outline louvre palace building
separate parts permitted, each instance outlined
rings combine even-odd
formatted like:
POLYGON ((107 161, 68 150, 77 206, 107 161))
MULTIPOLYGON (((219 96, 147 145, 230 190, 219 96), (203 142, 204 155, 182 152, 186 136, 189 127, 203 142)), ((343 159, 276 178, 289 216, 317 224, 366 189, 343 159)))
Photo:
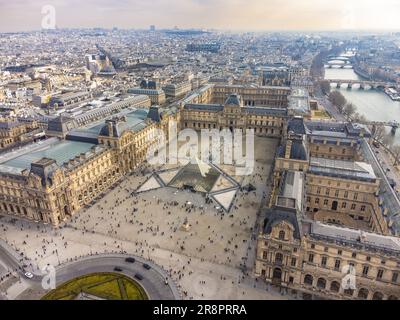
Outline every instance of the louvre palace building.
POLYGON ((388 219, 389 210, 382 199, 381 181, 364 155, 371 138, 368 128, 359 124, 321 121, 311 121, 310 100, 306 89, 285 87, 207 84, 167 106, 152 105, 149 96, 132 94, 121 97, 110 104, 82 113, 65 113, 39 124, 45 128, 46 138, 0 153, 0 214, 50 224, 56 227, 84 207, 92 204, 103 194, 127 175, 138 171, 147 163, 146 156, 160 129, 167 134, 172 121, 177 123, 179 129, 253 129, 256 135, 276 139, 279 143, 273 166, 272 189, 267 205, 261 209, 263 223, 258 230, 257 251, 254 274, 262 280, 297 294, 305 299, 321 298, 328 299, 400 299, 400 239, 395 235, 399 233, 388 219), (347 286, 341 281, 353 276, 355 280, 347 286))

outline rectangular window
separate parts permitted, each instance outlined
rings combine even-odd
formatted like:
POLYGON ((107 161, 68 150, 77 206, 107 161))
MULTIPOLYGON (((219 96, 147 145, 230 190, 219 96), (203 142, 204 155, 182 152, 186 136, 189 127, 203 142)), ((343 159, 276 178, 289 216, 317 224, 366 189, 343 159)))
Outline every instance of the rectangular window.
POLYGON ((335 197, 338 197, 339 195, 339 190, 336 190, 335 193, 335 197))
POLYGON ((351 206, 351 210, 355 210, 356 206, 356 204, 352 204, 351 206))
POLYGON ((335 263, 335 270, 339 270, 341 262, 340 260, 336 260, 335 263))
POLYGON ((263 259, 267 259, 268 255, 267 256, 267 251, 263 251, 263 259))
POLYGON ((327 257, 322 257, 321 261, 321 265, 324 267, 326 267, 327 261, 327 257))
POLYGON ((311 263, 313 263, 314 259, 314 255, 313 254, 309 254, 308 261, 311 263))
POLYGON ((364 206, 363 204, 360 209, 363 213, 364 212, 366 208, 365 204, 364 206))
POLYGON ((316 198, 315 200, 315 204, 319 204, 319 198, 316 198))
POLYGON ((398 273, 396 272, 395 271, 392 275, 392 281, 393 283, 397 283, 398 277, 398 273))
POLYGON ((324 201, 324 205, 327 206, 328 204, 328 199, 325 199, 324 201))
POLYGON ((296 258, 292 258, 291 261, 291 266, 294 267, 296 266, 296 258))
POLYGON ((377 278, 378 280, 382 279, 384 271, 385 270, 379 269, 377 274, 377 278))
POLYGON ((368 274, 369 268, 369 266, 365 266, 364 265, 362 274, 365 276, 369 275, 368 274))

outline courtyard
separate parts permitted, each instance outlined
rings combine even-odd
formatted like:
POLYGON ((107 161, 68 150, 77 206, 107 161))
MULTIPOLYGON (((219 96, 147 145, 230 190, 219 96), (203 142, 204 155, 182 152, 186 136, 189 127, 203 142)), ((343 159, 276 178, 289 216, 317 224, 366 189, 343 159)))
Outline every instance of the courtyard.
MULTIPOLYGON (((55 265, 86 255, 108 252, 127 252, 138 255, 155 262, 164 268, 178 284, 182 291, 183 298, 214 299, 243 299, 246 291, 246 298, 261 298, 266 295, 265 288, 261 292, 256 288, 262 284, 257 284, 250 278, 254 264, 256 227, 259 222, 258 211, 269 193, 269 177, 278 140, 266 138, 256 137, 255 166, 251 175, 240 177, 240 186, 253 185, 256 190, 249 192, 237 190, 230 212, 222 212, 214 201, 206 201, 205 193, 183 190, 169 186, 139 193, 135 192, 150 176, 156 170, 168 169, 168 166, 157 168, 149 172, 127 176, 119 185, 90 207, 80 211, 56 230, 50 226, 4 217, 0 220, 2 238, 19 251, 29 265, 41 267, 49 263, 55 265), (238 291, 239 285, 245 286, 246 280, 249 287, 242 292, 238 291), (253 292, 249 297, 247 290, 253 292)), ((235 176, 231 168, 220 166, 224 171, 235 176)), ((271 294, 271 299, 280 297, 271 294)))

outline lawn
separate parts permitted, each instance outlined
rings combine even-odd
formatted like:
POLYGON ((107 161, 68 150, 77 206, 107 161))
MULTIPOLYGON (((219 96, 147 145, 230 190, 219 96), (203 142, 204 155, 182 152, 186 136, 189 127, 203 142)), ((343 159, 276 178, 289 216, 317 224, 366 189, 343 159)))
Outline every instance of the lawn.
POLYGON ((87 299, 95 299, 97 298, 109 300, 148 300, 148 297, 143 288, 134 280, 122 274, 110 273, 94 273, 86 275, 67 281, 45 295, 41 300, 64 300, 87 299))

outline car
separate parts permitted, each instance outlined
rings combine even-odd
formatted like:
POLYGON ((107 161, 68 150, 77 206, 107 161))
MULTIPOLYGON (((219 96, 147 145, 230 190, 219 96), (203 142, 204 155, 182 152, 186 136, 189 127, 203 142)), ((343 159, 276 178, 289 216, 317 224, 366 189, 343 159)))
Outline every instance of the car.
POLYGON ((151 268, 151 266, 145 263, 144 262, 143 266, 146 270, 150 270, 151 268))
POLYGON ((168 285, 168 281, 167 277, 164 281, 164 284, 167 285, 168 285))
POLYGON ((122 268, 120 267, 114 267, 114 271, 121 272, 122 270, 122 268))
POLYGON ((125 259, 126 262, 133 263, 136 261, 135 258, 131 257, 129 257, 125 259))
POLYGON ((143 276, 141 274, 137 273, 136 273, 134 277, 139 280, 142 280, 143 278, 143 276))
POLYGON ((33 278, 33 274, 30 272, 25 272, 24 275, 26 278, 31 279, 33 278))

